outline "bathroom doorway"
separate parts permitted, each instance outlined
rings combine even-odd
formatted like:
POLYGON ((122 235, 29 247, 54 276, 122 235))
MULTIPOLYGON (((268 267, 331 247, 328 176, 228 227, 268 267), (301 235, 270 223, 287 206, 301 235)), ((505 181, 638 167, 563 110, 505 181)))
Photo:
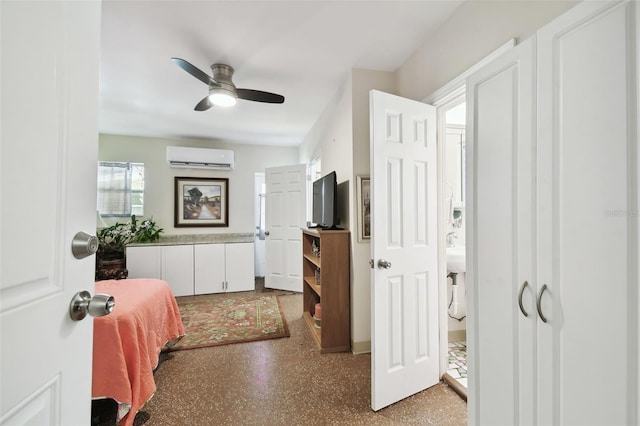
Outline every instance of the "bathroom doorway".
POLYGON ((465 157, 466 113, 465 94, 461 93, 439 108, 438 115, 439 116, 443 156, 441 158, 443 184, 442 195, 443 217, 441 229, 445 243, 446 289, 443 309, 446 313, 447 345, 446 371, 442 377, 463 396, 466 396, 467 380, 466 331, 466 263, 465 248, 466 244, 465 225, 465 157))

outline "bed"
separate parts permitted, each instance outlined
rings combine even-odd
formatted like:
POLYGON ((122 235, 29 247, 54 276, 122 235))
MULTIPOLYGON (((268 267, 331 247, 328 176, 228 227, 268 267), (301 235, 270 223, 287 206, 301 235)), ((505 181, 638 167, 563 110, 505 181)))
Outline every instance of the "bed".
POLYGON ((128 426, 133 424, 136 412, 152 397, 156 389, 153 373, 158 364, 160 352, 164 346, 173 344, 184 335, 184 329, 174 295, 166 282, 158 279, 127 279, 99 281, 95 283, 95 292, 113 295, 116 303, 114 310, 110 315, 94 319, 93 371, 92 388, 92 399, 112 398, 118 403, 117 421, 122 425, 128 426))

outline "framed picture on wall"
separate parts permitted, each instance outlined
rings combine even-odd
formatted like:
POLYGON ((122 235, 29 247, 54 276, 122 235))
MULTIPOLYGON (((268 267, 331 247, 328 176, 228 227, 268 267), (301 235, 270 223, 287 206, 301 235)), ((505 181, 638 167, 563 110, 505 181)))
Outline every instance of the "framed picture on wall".
POLYGON ((229 222, 229 185, 228 178, 175 177, 175 204, 174 227, 229 227, 229 222))
POLYGON ((358 211, 358 218, 359 222, 358 231, 358 235, 359 241, 369 240, 371 237, 371 225, 370 182, 369 176, 357 176, 357 189, 358 211))

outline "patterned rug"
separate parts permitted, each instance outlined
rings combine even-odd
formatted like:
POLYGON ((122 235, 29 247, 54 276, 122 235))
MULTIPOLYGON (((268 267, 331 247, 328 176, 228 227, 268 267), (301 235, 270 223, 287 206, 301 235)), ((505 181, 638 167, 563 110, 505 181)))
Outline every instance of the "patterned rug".
POLYGON ((176 297, 185 329, 186 335, 175 345, 170 350, 182 350, 269 339, 289 337, 289 330, 276 295, 272 293, 239 292, 231 293, 176 297))

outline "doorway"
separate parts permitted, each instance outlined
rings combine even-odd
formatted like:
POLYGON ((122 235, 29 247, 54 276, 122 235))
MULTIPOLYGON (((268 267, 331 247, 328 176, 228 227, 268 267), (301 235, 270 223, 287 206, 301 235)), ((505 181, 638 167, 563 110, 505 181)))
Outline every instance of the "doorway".
POLYGON ((441 201, 443 216, 442 225, 440 229, 445 243, 446 287, 443 310, 446 314, 446 322, 442 325, 446 327, 447 348, 446 371, 443 375, 444 380, 465 397, 467 386, 466 315, 467 310, 466 289, 465 220, 465 157, 466 111, 465 94, 461 93, 453 99, 440 107, 438 113, 440 124, 443 155, 441 159, 441 165, 443 181, 443 189, 441 201))

